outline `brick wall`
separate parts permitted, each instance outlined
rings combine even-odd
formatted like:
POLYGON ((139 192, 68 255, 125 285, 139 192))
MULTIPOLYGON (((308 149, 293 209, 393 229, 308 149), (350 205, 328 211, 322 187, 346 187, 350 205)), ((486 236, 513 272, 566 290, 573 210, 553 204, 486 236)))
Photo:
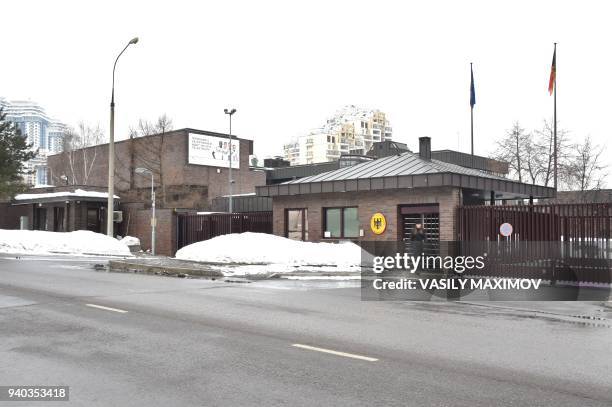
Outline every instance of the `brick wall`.
MULTIPOLYGON (((199 209, 208 209, 213 198, 228 194, 228 169, 188 164, 188 134, 195 131, 184 129, 166 133, 163 137, 159 135, 123 140, 115 143, 116 167, 116 192, 121 198, 122 202, 144 202, 150 200, 150 177, 134 173, 133 168, 143 167, 152 169, 156 172, 157 207, 199 209), (163 188, 160 187, 159 172, 160 162, 163 176, 163 188)), ((57 185, 63 185, 62 175, 66 175, 69 182, 89 186, 106 187, 108 174, 108 145, 105 144, 77 151, 73 155, 73 166, 66 153, 49 156, 48 161, 50 179, 57 185), (91 168, 86 179, 83 169, 83 160, 87 160, 91 168)), ((240 142, 240 170, 233 169, 234 194, 253 193, 255 185, 265 185, 265 172, 249 169, 249 154, 252 154, 252 140, 234 139, 233 143, 240 142)))
POLYGON ((361 240, 397 240, 399 235, 398 224, 398 205, 407 204, 427 204, 438 203, 440 213, 440 240, 456 240, 456 209, 461 201, 461 189, 448 187, 438 188, 421 188, 359 192, 333 193, 273 197, 273 234, 283 236, 285 232, 285 209, 296 208, 307 208, 309 241, 317 241, 323 239, 323 207, 337 207, 358 206, 358 214, 360 222, 360 228, 364 230, 364 236, 361 240), (387 223, 386 231, 381 235, 375 235, 370 228, 370 218, 375 212, 380 212, 386 217, 387 223))
POLYGON ((28 226, 29 230, 32 228, 33 214, 33 205, 30 204, 26 205, 12 205, 7 202, 0 203, 0 229, 20 229, 20 216, 27 216, 29 225, 28 226))
MULTIPOLYGON (((142 250, 151 250, 151 209, 142 209, 142 204, 132 204, 130 205, 121 205, 124 212, 124 220, 118 233, 123 236, 128 235, 140 238, 142 250)), ((174 255, 174 249, 176 246, 176 215, 172 209, 156 209, 157 226, 156 229, 156 254, 171 256, 174 255)))

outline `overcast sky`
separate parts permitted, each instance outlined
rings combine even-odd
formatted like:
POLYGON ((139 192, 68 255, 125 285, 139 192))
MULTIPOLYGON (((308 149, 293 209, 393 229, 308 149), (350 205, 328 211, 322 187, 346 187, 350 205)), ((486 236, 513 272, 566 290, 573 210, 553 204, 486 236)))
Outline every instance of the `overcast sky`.
MULTIPOLYGON (((255 153, 262 157, 281 153, 283 143, 323 123, 326 117, 347 103, 387 111, 394 127, 394 138, 416 149, 418 136, 431 136, 433 149, 449 148, 469 151, 469 63, 473 61, 476 84, 475 130, 476 154, 489 154, 498 138, 517 120, 528 129, 540 127, 544 118, 552 117, 552 100, 547 90, 554 41, 558 42, 558 113, 561 127, 569 129, 576 142, 590 134, 601 145, 609 138, 612 53, 609 42, 612 37, 611 8, 606 2, 517 1, 495 2, 442 1, 412 2, 390 1, 165 1, 24 1, 2 2, 0 95, 9 99, 30 99, 41 103, 50 114, 71 125, 82 121, 108 128, 112 64, 119 51, 135 35, 141 41, 126 52, 118 63, 116 85, 116 138, 127 138, 128 130, 139 118, 152 119, 165 112, 174 120, 175 128, 190 127, 215 131, 228 131, 223 107, 237 107, 234 123, 235 134, 255 140, 255 153)), ((607 161, 612 166, 612 152, 608 146, 607 161)))

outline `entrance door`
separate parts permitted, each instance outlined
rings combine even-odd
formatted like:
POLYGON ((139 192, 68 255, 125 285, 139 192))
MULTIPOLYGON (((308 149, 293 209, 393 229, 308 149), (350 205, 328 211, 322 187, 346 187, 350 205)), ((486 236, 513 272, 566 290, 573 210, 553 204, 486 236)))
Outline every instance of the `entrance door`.
POLYGON ((39 230, 43 231, 47 230, 47 224, 46 226, 47 220, 47 208, 41 207, 36 207, 34 213, 34 223, 33 221, 34 230, 39 230))
POLYGON ((410 252, 422 252, 426 254, 437 254, 439 250, 440 229, 439 220, 439 209, 438 204, 433 204, 429 205, 404 205, 399 208, 401 223, 401 238, 406 244, 406 249, 410 252), (417 244, 413 242, 412 237, 417 224, 421 224, 427 239, 423 242, 417 244))
POLYGON ((440 234, 439 215, 439 208, 437 204, 433 204, 431 205, 410 205, 400 206, 400 213, 402 221, 402 234, 401 238, 405 241, 410 240, 415 228, 416 224, 421 224, 427 237, 427 241, 439 241, 440 234))
POLYGON ((295 240, 308 241, 308 230, 307 209, 300 208, 298 209, 287 209, 285 219, 286 231, 285 235, 289 238, 295 240))
POLYGON ((64 230, 64 208, 62 207, 54 207, 54 226, 53 230, 57 232, 63 232, 64 230))
POLYGON ((87 230, 93 231, 99 233, 101 224, 100 219, 100 209, 98 208, 87 208, 87 230))

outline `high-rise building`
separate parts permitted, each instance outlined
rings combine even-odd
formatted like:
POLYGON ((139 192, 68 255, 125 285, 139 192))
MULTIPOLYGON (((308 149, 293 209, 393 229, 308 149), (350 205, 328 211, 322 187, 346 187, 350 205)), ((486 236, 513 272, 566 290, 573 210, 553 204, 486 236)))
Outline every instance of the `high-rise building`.
POLYGON ((338 160, 342 154, 366 154, 371 148, 373 143, 392 139, 392 128, 385 113, 378 110, 365 109, 352 105, 348 105, 337 111, 333 116, 328 119, 324 125, 284 145, 284 158, 290 161, 291 165, 306 164, 338 160))
POLYGON ((26 164, 26 168, 32 173, 25 175, 25 182, 31 185, 44 185, 48 184, 47 175, 47 155, 57 153, 62 151, 64 138, 66 130, 66 126, 62 123, 49 117, 41 106, 34 102, 30 101, 8 101, 4 98, 0 98, 0 106, 6 115, 6 119, 14 123, 35 151, 38 149, 38 155, 26 164))

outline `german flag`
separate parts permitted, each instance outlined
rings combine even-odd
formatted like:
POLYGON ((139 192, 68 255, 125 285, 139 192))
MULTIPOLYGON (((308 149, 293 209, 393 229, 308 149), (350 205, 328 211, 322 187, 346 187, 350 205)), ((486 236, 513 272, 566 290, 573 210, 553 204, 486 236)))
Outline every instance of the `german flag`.
POLYGON ((556 85, 556 45, 554 50, 551 69, 549 83, 548 90, 550 95, 552 95, 556 85))

